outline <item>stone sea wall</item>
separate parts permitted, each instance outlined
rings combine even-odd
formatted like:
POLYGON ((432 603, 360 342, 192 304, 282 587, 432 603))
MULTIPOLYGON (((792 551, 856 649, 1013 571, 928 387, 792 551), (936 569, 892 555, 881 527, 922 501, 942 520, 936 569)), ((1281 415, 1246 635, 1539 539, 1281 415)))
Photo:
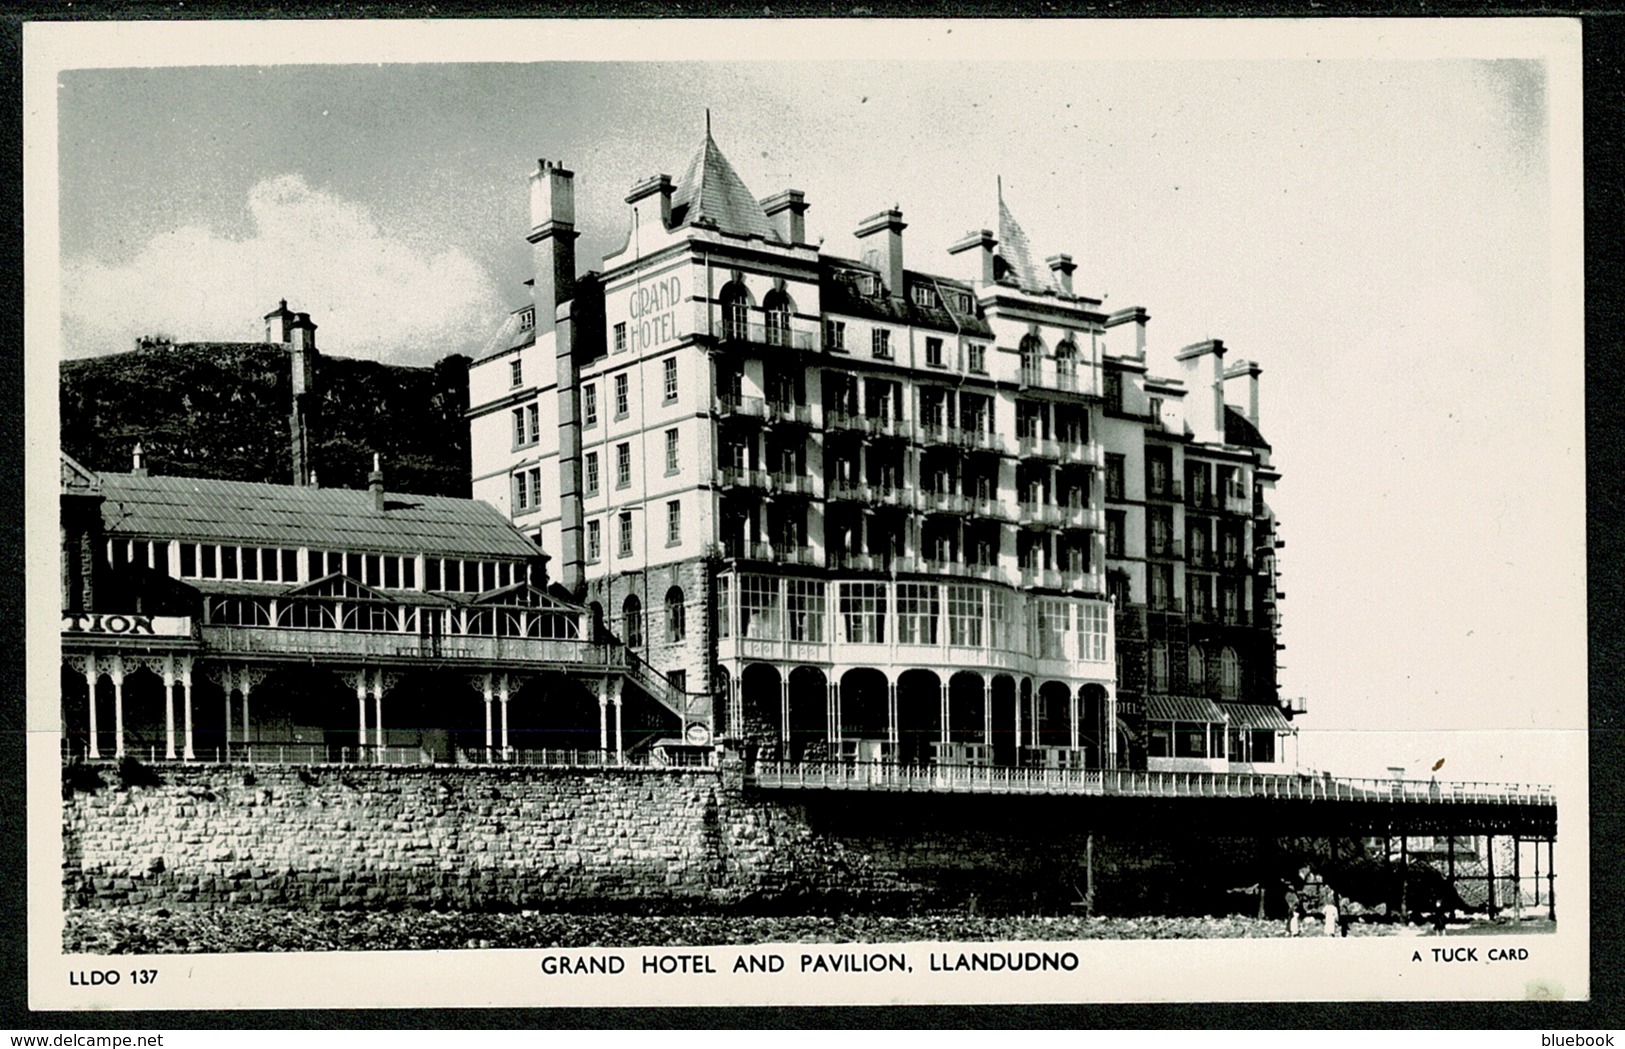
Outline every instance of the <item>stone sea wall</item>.
POLYGON ((742 901, 823 895, 875 897, 907 890, 906 884, 834 842, 817 838, 800 808, 749 801, 715 769, 255 768, 195 766, 160 770, 161 785, 122 787, 111 769, 102 769, 103 788, 64 791, 64 885, 69 905, 271 903, 333 908, 392 906, 488 909, 639 906, 654 908, 731 906, 742 901))
POLYGON ((113 767, 81 768, 64 779, 64 892, 68 906, 268 904, 323 909, 365 908, 799 912, 969 910, 1067 913, 1081 903, 1091 881, 1102 913, 1214 913, 1247 906, 1225 890, 1263 881, 1267 842, 1195 841, 1188 832, 1164 837, 1089 836, 1076 820, 1079 800, 832 792, 789 795, 746 790, 737 764, 718 769, 593 769, 372 767, 234 767, 200 765, 156 768, 152 785, 123 785, 113 767))

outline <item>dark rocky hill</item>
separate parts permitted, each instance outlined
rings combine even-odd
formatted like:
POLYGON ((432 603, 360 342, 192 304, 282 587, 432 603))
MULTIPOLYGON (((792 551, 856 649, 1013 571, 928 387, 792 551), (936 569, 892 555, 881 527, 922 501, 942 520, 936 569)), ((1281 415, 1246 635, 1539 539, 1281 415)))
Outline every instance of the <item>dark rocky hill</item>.
MULTIPOLYGON (((155 343, 122 353, 63 362, 60 367, 61 443, 63 450, 91 469, 112 472, 129 471, 133 446, 140 441, 150 473, 289 484, 292 480, 290 354, 285 346, 254 343, 155 343)), ((374 453, 380 454, 389 491, 467 497, 471 487, 466 411, 468 358, 454 354, 425 369, 322 354, 315 361, 316 409, 310 420, 312 464, 322 487, 365 488, 374 453)))

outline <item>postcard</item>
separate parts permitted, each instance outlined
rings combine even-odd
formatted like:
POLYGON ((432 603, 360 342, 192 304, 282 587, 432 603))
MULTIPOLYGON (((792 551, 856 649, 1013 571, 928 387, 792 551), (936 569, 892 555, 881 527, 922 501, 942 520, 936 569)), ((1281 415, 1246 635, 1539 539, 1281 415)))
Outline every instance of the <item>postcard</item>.
POLYGON ((36 1009, 1583 999, 1590 995, 1579 26, 1561 19, 1424 21, 570 21, 33 23, 25 31, 29 632, 29 1000, 36 1009))

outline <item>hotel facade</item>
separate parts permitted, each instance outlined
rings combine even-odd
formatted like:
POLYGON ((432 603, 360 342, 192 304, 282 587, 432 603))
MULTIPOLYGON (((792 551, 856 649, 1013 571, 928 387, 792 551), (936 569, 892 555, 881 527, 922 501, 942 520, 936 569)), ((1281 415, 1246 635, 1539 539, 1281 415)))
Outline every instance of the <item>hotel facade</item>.
POLYGON ((809 241, 800 190, 755 198, 708 132, 680 180, 657 174, 629 190, 627 242, 578 279, 573 172, 544 160, 530 177, 531 301, 518 308, 468 376, 474 497, 496 506, 549 555, 549 579, 589 608, 597 631, 641 655, 718 737, 769 759, 1172 770, 1287 770, 1293 728, 1277 687, 1279 530, 1269 502, 1277 476, 1259 429, 1258 368, 1211 339, 1162 355, 1148 345, 1145 309, 1113 311, 1075 286, 1068 254, 1039 258, 1000 195, 996 229, 973 229, 924 269, 905 266, 903 213, 890 208, 858 221, 852 258, 825 253, 809 241))

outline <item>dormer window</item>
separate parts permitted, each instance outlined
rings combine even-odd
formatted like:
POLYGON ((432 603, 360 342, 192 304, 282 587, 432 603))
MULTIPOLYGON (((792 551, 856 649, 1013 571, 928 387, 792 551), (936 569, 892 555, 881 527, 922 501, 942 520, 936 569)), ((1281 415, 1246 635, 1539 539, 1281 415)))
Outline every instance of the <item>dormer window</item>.
POLYGON ((924 308, 931 308, 935 306, 936 302, 933 290, 930 286, 922 285, 917 285, 912 288, 912 299, 915 305, 924 308))

